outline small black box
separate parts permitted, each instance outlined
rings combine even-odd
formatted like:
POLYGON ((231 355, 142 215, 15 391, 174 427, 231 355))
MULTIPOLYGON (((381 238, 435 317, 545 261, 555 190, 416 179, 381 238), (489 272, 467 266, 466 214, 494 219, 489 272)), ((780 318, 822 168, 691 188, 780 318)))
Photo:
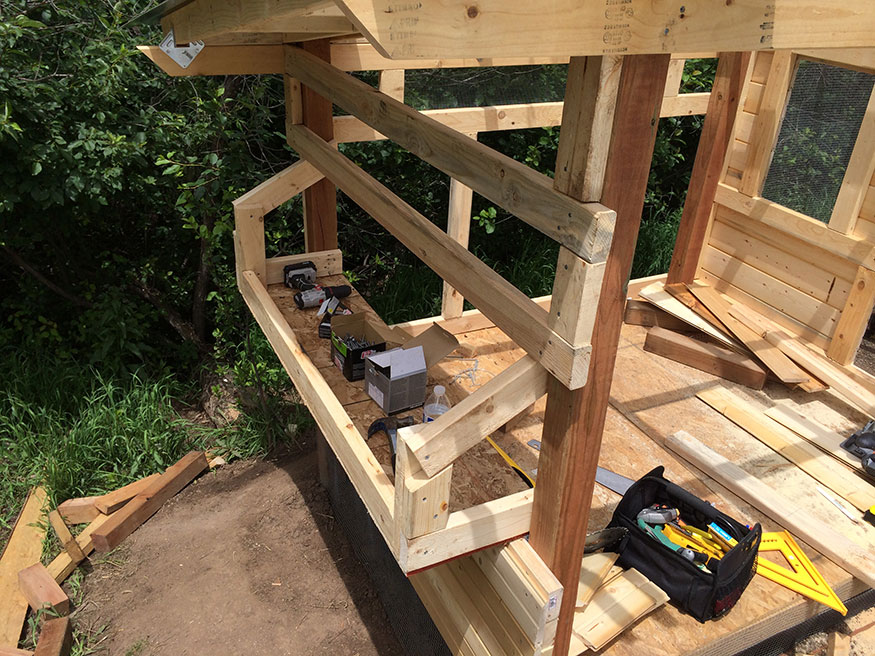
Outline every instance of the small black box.
POLYGON ((331 356, 334 363, 343 374, 346 379, 351 381, 362 380, 365 376, 365 356, 386 350, 387 341, 391 342, 393 347, 399 345, 394 340, 391 330, 368 319, 364 313, 347 315, 333 316, 331 326, 331 356), (368 342, 369 346, 361 348, 350 348, 343 339, 348 335, 361 342, 368 342))

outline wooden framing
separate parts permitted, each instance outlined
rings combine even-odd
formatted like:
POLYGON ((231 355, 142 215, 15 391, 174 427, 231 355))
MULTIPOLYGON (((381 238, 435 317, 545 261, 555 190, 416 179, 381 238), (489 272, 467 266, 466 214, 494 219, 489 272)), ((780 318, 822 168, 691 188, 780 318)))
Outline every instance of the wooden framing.
MULTIPOLYGON (((763 15, 762 3, 744 0, 717 6, 707 0, 691 0, 682 8, 635 0, 605 9, 604 4, 563 0, 550 11, 514 0, 387 4, 389 0, 342 0, 337 3, 311 0, 236 0, 215 11, 211 0, 193 0, 163 17, 179 40, 203 38, 208 44, 191 74, 279 73, 285 77, 287 141, 302 159, 235 201, 237 272, 241 292, 401 567, 456 653, 566 654, 570 646, 575 594, 561 604, 562 589, 577 589, 587 518, 625 302, 625 294, 659 115, 710 113, 690 200, 682 231, 685 253, 676 274, 687 283, 698 273, 716 288, 727 320, 757 332, 718 292, 747 295, 809 333, 825 347, 839 334, 831 356, 847 360, 859 337, 861 317, 875 304, 873 243, 856 233, 857 214, 875 213, 867 140, 860 144, 841 199, 841 217, 828 227, 759 197, 798 54, 780 51, 756 56, 729 52, 723 56, 713 93, 678 95, 685 58, 664 53, 708 49, 818 48, 836 45, 828 34, 842 33, 841 45, 873 47, 875 10, 832 0, 779 0, 763 15), (342 273, 334 199, 335 184, 445 280, 441 324, 454 333, 494 324, 527 353, 432 423, 400 430, 394 482, 380 464, 326 378, 336 371, 317 368, 305 344, 308 336, 293 329, 277 302, 283 266, 306 258, 316 261, 320 276, 342 273), (404 105, 404 69, 564 63, 569 62, 566 102, 418 111, 404 105), (451 512, 451 485, 456 459, 547 393, 538 487, 451 512), (472 195, 476 191, 561 244, 552 297, 530 300, 467 250, 472 195), (338 151, 336 144, 389 138, 450 176, 451 200, 447 234, 338 151), (562 124, 554 181, 478 143, 477 132, 562 124), (265 259, 264 219, 274 209, 299 192, 305 196, 305 254, 265 259), (821 267, 787 274, 788 256, 805 251, 821 267), (743 259, 731 245, 740 234, 766 245, 743 259), (381 70, 379 90, 343 73, 357 70, 381 70), (770 236, 786 232, 795 227, 796 253, 786 253, 770 236), (367 39, 327 37, 357 31, 367 39), (333 118, 332 102, 350 114, 333 118), (531 532, 531 544, 512 539, 531 532), (478 309, 464 313, 464 298, 478 309)), ((787 361, 788 380, 800 357, 784 335, 770 329, 773 356, 787 361)), ((171 74, 180 74, 162 55, 150 50, 149 56, 171 74)), ((416 333, 432 322, 425 320, 398 327, 416 333)))

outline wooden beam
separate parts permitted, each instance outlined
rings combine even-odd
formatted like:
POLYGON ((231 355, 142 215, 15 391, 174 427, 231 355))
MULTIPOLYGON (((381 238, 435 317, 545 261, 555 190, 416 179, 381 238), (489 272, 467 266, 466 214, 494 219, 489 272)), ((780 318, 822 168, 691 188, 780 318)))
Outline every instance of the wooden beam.
POLYGON ((767 377, 765 370, 750 358, 736 352, 671 331, 658 327, 653 327, 648 332, 644 345, 644 350, 723 378, 756 389, 763 389, 767 377))
POLYGON ((805 506, 784 497, 772 488, 740 468, 684 431, 668 436, 665 442, 666 447, 686 460, 710 477, 790 531, 839 566, 871 587, 875 587, 875 557, 869 552, 814 517, 805 506))
MULTIPOLYGON (((604 426, 626 295, 625 290, 634 253, 655 140, 660 106, 670 57, 666 56, 628 57, 624 59, 614 124, 623 128, 614 130, 607 163, 602 202, 617 211, 617 228, 606 267, 593 335, 594 356, 590 363, 589 384, 573 392, 554 379, 549 379, 538 479, 532 517, 530 543, 553 571, 566 590, 575 590, 578 582, 602 434, 604 426)), ((568 654, 576 595, 568 594, 560 610, 554 653, 559 656, 568 654)))
POLYGON ((799 50, 796 54, 807 59, 832 64, 866 73, 875 73, 875 48, 824 48, 815 50, 799 50))
POLYGON ((828 357, 841 365, 851 364, 854 360, 867 328, 875 305, 875 272, 860 266, 840 318, 838 322, 827 352, 828 357))
POLYGON ((164 33, 174 29, 176 43, 188 43, 192 41, 204 40, 234 32, 259 32, 268 21, 283 26, 282 32, 300 32, 299 28, 290 29, 309 11, 333 5, 329 0, 225 0, 218 2, 211 0, 193 0, 180 6, 161 18, 161 23, 164 33))
POLYGON ((397 69, 388 69, 380 71, 379 78, 379 91, 400 102, 404 103, 405 79, 405 71, 402 67, 397 69))
POLYGON ((83 555, 82 559, 78 559, 78 555, 74 557, 69 551, 63 551, 48 565, 47 569, 57 583, 61 584, 94 549, 92 537, 93 532, 108 521, 109 517, 105 515, 99 514, 97 519, 92 522, 80 533, 76 537, 76 543, 83 555))
POLYGON ((173 77, 182 77, 206 75, 241 75, 280 74, 284 71, 282 45, 221 46, 211 45, 203 49, 187 68, 182 68, 157 46, 137 46, 138 50, 146 56, 164 72, 173 77))
MULTIPOLYGON (((304 190, 304 217, 305 251, 312 252, 338 248, 337 227, 337 207, 336 188, 331 181, 324 178, 304 190)), ((302 89, 302 124, 323 140, 330 141, 334 139, 333 124, 333 109, 331 100, 326 96, 322 96, 311 84, 305 83, 302 89)), ((330 59, 330 42, 325 40, 307 42, 302 45, 303 50, 287 46, 286 51, 287 70, 289 52, 304 52, 313 60, 330 67, 326 62, 330 59)), ((295 126, 287 125, 287 134, 295 126)))
POLYGON ((45 620, 41 628, 39 638, 34 652, 34 656, 69 656, 73 645, 72 626, 69 617, 63 617, 45 620))
MULTIPOLYGON (((467 248, 469 239, 473 196, 473 191, 465 185, 451 178, 448 213, 447 234, 461 245, 467 248)), ((443 285, 441 312, 441 316, 446 319, 458 318, 462 315, 464 304, 464 296, 444 280, 443 285)))
POLYGON ((21 633, 28 607, 27 600, 20 591, 17 576, 20 570, 39 562, 45 533, 41 525, 47 495, 44 489, 37 487, 30 491, 23 505, 8 541, 0 557, 0 597, 3 601, 0 605, 0 646, 17 646, 21 633))
POLYGON ((449 508, 452 465, 450 464, 433 475, 426 474, 420 467, 399 431, 397 439, 397 448, 395 478, 395 507, 394 514, 398 528, 406 539, 412 539, 445 528, 450 515, 449 508))
POLYGON ((741 183, 739 189, 743 194, 752 197, 761 195, 763 186, 771 163, 785 111, 795 68, 796 59, 790 51, 778 51, 774 53, 751 137, 747 159, 743 170, 741 183))
POLYGON ((234 200, 232 205, 248 207, 259 206, 263 215, 268 213, 321 180, 325 177, 310 164, 305 161, 299 160, 234 200))
POLYGON ((721 53, 703 128, 701 134, 667 279, 668 284, 692 282, 695 278, 699 259, 704 243, 718 184, 724 169, 724 163, 734 132, 735 121, 743 89, 748 78, 751 61, 751 52, 721 53))
POLYGON ((103 495, 95 500, 95 506, 103 514, 107 515, 111 514, 122 507, 129 501, 146 489, 160 477, 160 473, 155 473, 133 482, 113 491, 103 495))
POLYGON ((843 0, 780 0, 765 10, 761 2, 750 0, 716 4, 711 0, 688 0, 681 6, 670 3, 652 2, 605 6, 601 3, 561 0, 551 3, 549 11, 536 4, 514 0, 480 0, 474 5, 466 0, 455 0, 437 3, 394 3, 390 0, 338 0, 341 7, 363 35, 384 55, 391 58, 443 57, 502 57, 524 53, 535 56, 622 54, 626 55, 703 50, 741 51, 785 48, 872 47, 875 30, 875 13, 866 3, 849 5, 843 0))
POLYGON ((100 553, 105 553, 113 549, 160 509, 163 504, 181 490, 209 466, 203 451, 192 451, 171 466, 157 479, 120 510, 111 515, 106 523, 99 527, 91 536, 95 549, 100 553))
POLYGON ((530 224, 587 261, 597 260, 608 247, 613 229, 614 213, 599 204, 583 203, 552 190, 549 178, 427 117, 300 49, 289 46, 286 57, 287 69, 293 75, 413 153, 530 224))
POLYGON ((853 231, 871 181, 875 172, 875 90, 873 90, 863 118, 849 162, 828 224, 831 229, 847 234, 853 231))
POLYGON ((16 647, 0 646, 0 656, 33 656, 33 652, 28 650, 20 649, 16 647))
POLYGON ((83 497, 65 500, 58 507, 59 512, 68 524, 77 524, 88 523, 94 520, 101 512, 96 508, 95 502, 98 497, 83 497))
POLYGON ((419 464, 429 476, 434 475, 516 415, 534 403, 546 393, 547 373, 539 363, 527 355, 503 371, 454 406, 446 413, 432 422, 399 429, 399 440, 402 436, 419 464))
POLYGON ((69 598, 45 567, 40 562, 19 571, 18 576, 20 590, 34 611, 40 611, 47 607, 59 615, 65 615, 69 613, 70 607, 70 602, 69 598))
POLYGON ((263 285, 266 284, 266 270, 264 212, 260 205, 249 205, 235 204, 233 208, 235 219, 235 228, 234 232, 235 244, 235 265, 238 277, 242 271, 251 270, 255 273, 263 285))
POLYGON ((341 250, 336 249, 327 251, 273 257, 266 260, 266 281, 268 285, 283 283, 283 271, 286 265, 309 261, 315 265, 318 277, 337 275, 343 274, 343 262, 341 250))
POLYGON ((456 288, 519 345, 567 385, 575 388, 584 384, 589 348, 572 346, 548 328, 546 312, 466 249, 450 238, 435 225, 329 145, 300 125, 289 134, 291 146, 337 184, 346 194, 386 228, 440 276, 456 288))
POLYGON ((71 558, 79 562, 85 559, 85 555, 70 531, 57 509, 50 512, 48 516, 51 525, 60 543, 71 558))
POLYGON ((393 516, 395 488, 372 453, 368 445, 320 372, 313 364, 308 354, 303 351, 288 323, 254 273, 247 271, 241 277, 241 293, 255 318, 337 457, 387 543, 396 551, 398 542, 393 516))

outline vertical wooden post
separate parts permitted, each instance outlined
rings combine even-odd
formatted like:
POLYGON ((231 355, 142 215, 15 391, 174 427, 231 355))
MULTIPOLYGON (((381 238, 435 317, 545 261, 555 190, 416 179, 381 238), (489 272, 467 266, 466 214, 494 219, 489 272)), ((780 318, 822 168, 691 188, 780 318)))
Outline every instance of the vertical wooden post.
POLYGON ((699 259, 703 248, 717 188, 734 131, 734 127, 744 87, 749 74, 751 53, 747 52, 721 53, 704 124, 690 181, 667 280, 668 284, 692 282, 695 277, 699 259))
POLYGON ((404 101, 405 79, 405 69, 387 69, 380 72, 379 77, 379 91, 403 103, 404 101))
MULTIPOLYGON (((306 252, 312 252, 338 248, 337 229, 337 207, 336 188, 330 180, 324 178, 304 191, 304 214, 305 246, 306 252)), ((332 102, 303 85, 301 91, 302 123, 327 142, 334 139, 332 102)), ((301 46, 303 50, 330 62, 330 43, 329 38, 303 42, 301 46)))
MULTIPOLYGON (((450 178, 450 185, 447 234, 467 248, 469 240, 473 193, 472 189, 452 178, 450 178)), ((459 318, 463 312, 464 300, 460 292, 444 281, 443 288, 441 314, 444 319, 459 318)))
MULTIPOLYGON (((618 92, 613 134, 607 159, 601 203, 617 212, 617 225, 606 267, 592 338, 592 351, 588 382, 582 389, 571 391, 550 376, 539 466, 538 485, 535 490, 530 542, 567 590, 577 590, 588 518, 623 314, 626 287, 638 234, 670 55, 625 56, 618 92)), ((570 594, 564 598, 559 617, 554 654, 560 656, 568 654, 576 595, 570 594)))

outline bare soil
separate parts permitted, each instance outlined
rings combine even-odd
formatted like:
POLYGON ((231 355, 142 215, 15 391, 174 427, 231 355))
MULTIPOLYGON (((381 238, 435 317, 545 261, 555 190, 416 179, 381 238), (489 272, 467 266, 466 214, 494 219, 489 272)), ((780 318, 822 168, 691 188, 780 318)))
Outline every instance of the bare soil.
POLYGON ((315 451, 274 461, 241 461, 210 472, 181 492, 111 554, 97 561, 83 582, 84 600, 73 616, 77 626, 100 640, 98 654, 125 656, 202 655, 216 656, 249 654, 294 655, 338 654, 394 656, 403 654, 363 567, 354 557, 342 531, 335 521, 324 489, 319 485, 315 451))

